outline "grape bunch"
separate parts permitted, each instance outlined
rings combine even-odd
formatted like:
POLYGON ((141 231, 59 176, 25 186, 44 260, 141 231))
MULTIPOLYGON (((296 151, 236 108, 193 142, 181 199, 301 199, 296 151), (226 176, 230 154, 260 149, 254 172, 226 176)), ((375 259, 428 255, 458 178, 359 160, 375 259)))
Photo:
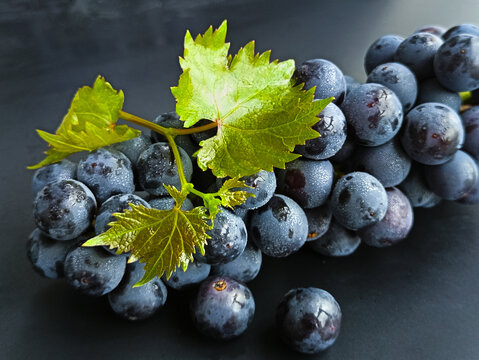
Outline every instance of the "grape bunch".
MULTIPOLYGON (((32 184, 34 199, 33 213, 37 228, 32 232, 27 247, 27 254, 34 268, 45 277, 53 279, 64 277, 68 284, 85 295, 106 296, 114 313, 132 322, 150 317, 166 303, 168 291, 195 290, 190 309, 192 322, 201 333, 219 339, 231 339, 243 333, 253 320, 255 308, 254 296, 246 284, 255 279, 261 268, 263 255, 278 258, 289 256, 304 247, 323 256, 342 257, 352 255, 362 243, 375 247, 389 247, 406 238, 413 225, 413 207, 436 207, 443 199, 468 204, 479 204, 479 28, 469 23, 447 29, 439 26, 424 26, 406 38, 396 35, 385 35, 373 42, 365 54, 366 83, 360 83, 326 59, 311 59, 298 66, 292 79, 307 89, 315 88, 315 99, 335 98, 320 114, 313 128, 322 135, 294 148, 301 157, 274 172, 262 171, 243 178, 253 196, 233 209, 223 208, 216 218, 204 254, 196 253, 194 261, 184 270, 179 268, 169 277, 155 278, 142 286, 134 288, 145 272, 140 262, 128 263, 128 254, 119 254, 106 247, 81 247, 85 241, 108 230, 117 213, 129 209, 131 204, 162 210, 173 209, 175 202, 163 185, 181 186, 175 157, 166 139, 155 132, 91 152, 77 162, 66 159, 35 171, 32 184)), ((316 353, 330 347, 339 335, 342 313, 339 305, 330 293, 310 287, 293 289, 287 292, 277 308, 276 319, 281 339, 294 350, 304 353, 316 353)), ((215 135, 217 130, 211 129, 204 133, 176 136, 185 178, 215 193, 225 181, 202 171, 193 157, 201 142, 215 135)), ((176 112, 159 115, 155 123, 166 127, 183 128, 176 112)), ((192 196, 182 204, 183 211, 191 210, 199 200, 192 196)))

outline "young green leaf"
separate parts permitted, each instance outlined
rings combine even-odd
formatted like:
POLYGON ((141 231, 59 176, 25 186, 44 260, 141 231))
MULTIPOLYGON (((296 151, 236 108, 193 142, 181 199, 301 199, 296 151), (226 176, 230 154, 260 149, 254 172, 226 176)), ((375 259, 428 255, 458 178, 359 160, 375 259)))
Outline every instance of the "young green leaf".
POLYGON ((225 180, 222 186, 217 193, 221 200, 221 205, 225 207, 233 208, 242 204, 246 201, 248 197, 254 197, 255 195, 251 193, 244 190, 240 190, 237 188, 250 188, 245 182, 236 178, 225 180))
POLYGON ((284 168, 286 162, 296 159, 299 155, 291 153, 296 145, 303 144, 308 140, 320 135, 310 127, 318 121, 317 116, 332 98, 314 102, 314 88, 307 91, 302 91, 302 85, 295 86, 291 79, 295 68, 294 60, 280 62, 276 61, 270 62, 270 51, 255 55, 254 42, 250 42, 233 57, 228 56, 229 43, 225 43, 227 25, 225 21, 215 32, 211 26, 204 35, 198 35, 194 40, 189 32, 186 33, 184 57, 179 59, 183 71, 177 87, 171 89, 177 101, 176 111, 188 128, 201 119, 208 119, 217 123, 218 128, 217 135, 200 143, 201 147, 197 153, 198 163, 202 169, 210 168, 217 177, 239 177, 253 174, 261 170, 273 171, 273 167, 284 168))
POLYGON ((156 276, 160 277, 165 273, 168 278, 180 264, 185 270, 189 261, 193 261, 193 255, 198 248, 204 255, 204 247, 209 237, 205 232, 211 227, 206 223, 207 217, 205 207, 197 207, 188 212, 179 209, 184 198, 179 192, 170 191, 170 194, 178 204, 172 210, 159 210, 138 205, 130 204, 131 209, 126 210, 122 213, 115 213, 116 221, 109 224, 111 228, 107 231, 87 241, 83 246, 92 246, 107 245, 112 249, 117 247, 117 253, 131 252, 130 262, 138 260, 145 263, 145 273, 143 277, 135 286, 144 285, 156 276))
POLYGON ((37 130, 39 136, 47 142, 50 147, 45 153, 47 157, 39 163, 27 168, 34 169, 57 162, 74 153, 82 151, 92 151, 101 147, 128 140, 138 136, 141 132, 126 125, 116 125, 119 113, 123 105, 124 97, 123 92, 114 90, 110 84, 103 77, 99 76, 92 87, 83 87, 78 90, 67 113, 55 134, 51 134, 41 130, 37 130))

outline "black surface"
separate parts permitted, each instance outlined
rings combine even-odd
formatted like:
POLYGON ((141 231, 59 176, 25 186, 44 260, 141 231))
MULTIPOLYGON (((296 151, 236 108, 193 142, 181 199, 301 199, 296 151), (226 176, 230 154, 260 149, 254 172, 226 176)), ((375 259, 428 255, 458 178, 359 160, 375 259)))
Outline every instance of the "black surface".
POLYGON ((151 320, 141 323, 129 323, 114 317, 104 298, 89 298, 76 294, 61 281, 44 280, 30 268, 25 253, 27 237, 34 227, 31 212, 30 173, 24 167, 41 159, 44 145, 34 132, 35 127, 54 132, 77 88, 92 82, 99 72, 126 93, 126 110, 147 118, 175 108, 169 87, 176 85, 179 68, 177 64, 186 27, 196 34, 211 24, 217 25, 226 17, 229 21, 229 38, 234 49, 255 38, 259 50, 273 49, 273 58, 294 58, 299 62, 315 57, 324 57, 338 64, 344 72, 364 81, 363 56, 370 43, 382 34, 393 33, 407 35, 423 24, 436 23, 448 26, 479 20, 479 3, 475 1, 330 1, 187 1, 181 2, 152 0, 136 5, 134 0, 117 2, 56 0, 4 2, 0 6, 0 44, 1 202, 0 359, 264 359, 318 358, 323 359, 479 359, 479 242, 478 207, 444 203, 432 210, 416 210, 414 228, 407 240, 393 248, 380 250, 363 247, 350 258, 328 259, 304 250, 286 259, 280 260, 265 257, 262 272, 250 285, 257 304, 255 321, 240 339, 224 343, 203 338, 192 329, 186 309, 187 298, 171 291, 166 306, 151 320), (301 286, 316 286, 331 292, 344 310, 342 331, 336 344, 323 355, 307 357, 290 352, 278 341, 274 328, 274 311, 281 297, 288 289, 301 286))

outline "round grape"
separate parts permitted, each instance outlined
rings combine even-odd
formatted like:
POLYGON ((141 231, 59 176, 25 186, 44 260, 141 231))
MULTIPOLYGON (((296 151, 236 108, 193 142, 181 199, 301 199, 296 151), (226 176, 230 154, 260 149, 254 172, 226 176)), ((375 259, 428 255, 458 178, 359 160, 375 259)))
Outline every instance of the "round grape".
POLYGON ((36 170, 33 176, 32 183, 32 192, 34 196, 46 185, 52 182, 69 179, 75 179, 77 171, 77 164, 67 159, 63 159, 60 162, 54 163, 36 170))
POLYGON ((211 273, 214 275, 224 277, 229 277, 245 283, 253 280, 258 274, 260 270, 262 262, 262 252, 252 244, 248 243, 243 253, 231 262, 225 264, 213 265, 211 273))
POLYGON ((312 249, 316 252, 326 256, 337 257, 342 257, 350 255, 358 248, 361 242, 361 238, 353 231, 345 228, 337 223, 336 221, 332 220, 329 228, 327 232, 316 240, 312 241, 309 243, 312 249))
POLYGON ((398 47, 404 39, 403 37, 396 35, 384 35, 371 44, 366 53, 364 61, 364 65, 367 75, 377 66, 384 63, 390 62, 394 60, 394 55, 398 47))

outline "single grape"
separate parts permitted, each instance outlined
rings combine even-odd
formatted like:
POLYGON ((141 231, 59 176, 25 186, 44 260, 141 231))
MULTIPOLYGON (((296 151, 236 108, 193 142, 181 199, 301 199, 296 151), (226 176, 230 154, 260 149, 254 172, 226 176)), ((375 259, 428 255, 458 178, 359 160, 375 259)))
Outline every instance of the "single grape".
POLYGON ((270 172, 262 170, 252 175, 240 178, 240 180, 244 181, 246 185, 250 186, 252 188, 242 188, 241 190, 251 193, 255 195, 255 197, 248 197, 245 203, 241 204, 237 209, 248 210, 256 209, 266 204, 270 200, 273 195, 275 191, 277 186, 276 177, 274 172, 270 172))
POLYGON ((354 172, 347 174, 337 181, 332 193, 331 202, 331 207, 335 220, 341 225, 351 230, 357 230, 364 227, 378 222, 385 216, 387 209, 387 194, 382 184, 376 178, 369 174, 362 172, 354 172))
POLYGON ((205 247, 205 255, 202 255, 196 252, 195 257, 198 261, 213 264, 228 263, 241 255, 245 248, 247 243, 247 232, 246 227, 243 221, 240 217, 235 215, 229 210, 224 209, 219 213, 218 213, 214 221, 214 228, 206 232, 211 237, 205 247))
POLYGON ((139 136, 130 140, 121 142, 111 145, 112 149, 119 151, 125 155, 130 161, 133 168, 136 168, 138 158, 142 152, 146 150, 152 143, 150 138, 143 134, 139 136))
MULTIPOLYGON (((168 143, 160 142, 152 145, 139 156, 138 163, 138 182, 143 189, 151 194, 159 196, 169 195, 164 185, 170 185, 180 189, 181 185, 176 164, 173 153, 168 143)), ((186 179, 190 182, 193 170, 191 160, 187 153, 180 147, 178 147, 186 179)))
MULTIPOLYGON (((184 123, 176 113, 177 112, 170 112, 159 115, 153 122, 158 125, 169 128, 182 129, 184 128, 184 123)), ((175 143, 184 150, 190 156, 199 149, 196 144, 189 135, 179 135, 175 137, 175 143)), ((152 130, 151 133, 151 138, 154 143, 159 142, 167 142, 167 139, 162 135, 152 130)))
POLYGON ((135 205, 142 205, 150 209, 150 204, 138 196, 133 194, 119 194, 111 197, 106 201, 102 204, 98 211, 95 221, 95 231, 97 235, 105 232, 111 227, 107 224, 117 220, 113 213, 120 213, 127 209, 131 209, 129 205, 131 203, 135 205))
POLYGON ((304 209, 308 222, 308 237, 307 241, 313 241, 324 235, 329 229, 332 217, 332 211, 329 204, 325 204, 319 207, 308 209, 304 209))
POLYGON ((167 297, 167 289, 161 280, 156 277, 144 285, 137 287, 133 287, 143 276, 145 272, 142 264, 137 261, 126 266, 125 274, 117 287, 112 291, 108 293, 108 299, 111 309, 119 316, 127 320, 134 321, 143 320, 149 318, 155 314, 157 310, 165 304, 167 297))
POLYGON ((333 219, 326 233, 315 240, 308 242, 313 251, 326 256, 337 257, 341 257, 348 256, 355 252, 361 243, 361 239, 357 234, 357 233, 340 225, 333 219))
POLYGON ((424 25, 415 31, 414 33, 422 33, 427 32, 425 33, 430 33, 439 37, 443 37, 442 36, 446 31, 447 29, 440 25, 424 25))
POLYGON ((77 237, 89 228, 93 219, 96 208, 96 201, 94 196, 87 186, 78 181, 69 179, 70 180, 61 180, 48 184, 39 191, 35 199, 33 206, 33 213, 37 227, 50 237, 56 240, 71 240, 77 237))
POLYGON ((469 109, 461 114, 462 119, 465 129, 466 134, 464 143, 463 150, 467 152, 471 155, 479 162, 479 106, 474 106, 469 109))
POLYGON ((40 168, 36 170, 33 176, 32 183, 32 192, 34 196, 46 185, 52 182, 60 180, 75 179, 77 171, 77 164, 67 159, 64 159, 59 162, 40 168))
POLYGON ((400 129, 403 119, 402 105, 396 95, 389 89, 381 85, 369 83, 361 85, 354 89, 345 100, 341 108, 348 122, 348 128, 351 127, 359 143, 366 146, 376 146, 381 145, 393 138, 400 129))
POLYGON ((385 86, 395 93, 403 106, 404 112, 408 111, 413 107, 417 97, 418 87, 415 75, 409 68, 402 64, 393 62, 383 64, 379 65, 370 72, 367 79, 367 83, 377 83, 385 86))
POLYGON ((275 194, 266 205, 253 211, 250 218, 249 235, 253 241, 264 254, 274 257, 285 257, 297 251, 303 246, 307 239, 308 233, 308 222, 305 213, 298 204, 288 197, 279 194, 275 194))
POLYGON ((101 296, 110 292, 118 286, 125 272, 126 262, 126 256, 113 255, 101 248, 78 247, 66 256, 64 268, 67 283, 84 294, 94 296, 101 296))
POLYGON ((440 197, 447 200, 457 200, 468 194, 478 180, 478 168, 473 158, 459 149, 450 161, 438 166, 429 166, 425 167, 425 178, 430 189, 440 197))
POLYGON ((436 103, 426 103, 417 106, 410 111, 405 118, 405 125, 401 137, 401 142, 406 153, 414 160, 426 165, 438 165, 447 162, 462 145, 464 140, 464 129, 459 115, 452 109, 444 104, 436 103))
POLYGON ((117 194, 128 194, 134 192, 135 188, 134 181, 134 177, 130 160, 122 153, 113 149, 100 148, 88 154, 87 157, 79 162, 77 171, 78 179, 90 188, 95 195, 98 202, 102 203, 110 197, 117 194))
POLYGON ((307 90, 315 86, 315 99, 324 99, 330 97, 334 97, 333 102, 340 105, 344 98, 346 90, 346 82, 343 73, 336 65, 329 61, 324 59, 312 59, 305 62, 296 69, 295 75, 294 75, 298 83, 304 83, 305 85, 304 89, 307 90))
MULTIPOLYGON (((464 204, 478 204, 479 202, 479 178, 474 185, 467 193, 467 194, 459 199, 458 202, 464 204)), ((478 162, 476 160, 476 166, 479 166, 478 162)))
POLYGON ((231 262, 224 264, 213 265, 211 271, 212 275, 223 277, 229 277, 245 283, 252 281, 258 274, 260 270, 262 262, 262 252, 252 244, 248 243, 243 253, 231 262))
POLYGON ((445 88, 438 82, 436 78, 432 78, 422 81, 419 85, 419 93, 417 101, 417 105, 430 102, 442 103, 450 107, 457 112, 459 112, 461 105, 462 101, 460 95, 456 92, 452 92, 445 88))
POLYGON ((277 326, 281 337, 284 342, 294 350, 301 353, 312 354, 317 353, 326 349, 333 345, 339 335, 341 324, 342 313, 339 305, 332 295, 324 290, 316 288, 311 287, 307 288, 300 288, 289 290, 285 295, 277 308, 276 319, 277 326))
POLYGON ((408 155, 405 153, 400 144, 395 138, 385 144, 375 147, 363 147, 359 146, 356 150, 355 155, 356 170, 366 172, 376 177, 381 182, 384 187, 389 187, 399 185, 407 176, 411 167, 411 161, 408 155))
POLYGON ((418 80, 425 79, 434 76, 434 66, 433 68, 434 57, 444 41, 439 37, 430 33, 424 32, 422 33, 416 33, 411 35, 402 42, 397 49, 394 57, 394 61, 404 64, 414 72, 418 80))
POLYGON ((377 66, 381 64, 393 61, 395 52, 404 39, 403 37, 396 35, 384 35, 371 44, 366 53, 364 61, 364 65, 367 75, 377 66))
POLYGON ((395 187, 386 189, 388 198, 388 208, 386 214, 382 220, 373 225, 360 229, 358 233, 362 241, 371 246, 378 247, 385 247, 393 245, 406 238, 413 225, 413 209, 407 197, 399 190, 395 187))
POLYGON ((436 77, 443 86, 452 91, 471 91, 479 88, 479 37, 471 35, 458 35, 448 39, 439 49, 434 59, 434 69, 436 77))
POLYGON ((246 225, 248 218, 248 217, 250 210, 248 209, 243 208, 239 206, 236 206, 232 211, 235 215, 240 217, 245 223, 246 225))
POLYGON ((233 279, 226 277, 219 277, 211 277, 202 282, 197 293, 191 304, 191 314, 194 325, 204 335, 215 338, 224 340, 234 338, 242 334, 247 328, 253 320, 255 309, 255 303, 251 291, 243 284, 233 279))
MULTIPOLYGON (((176 204, 175 200, 173 198, 169 196, 164 196, 166 197, 162 197, 154 198, 149 201, 149 205, 153 208, 160 210, 169 210, 173 209, 176 204)), ((181 206, 181 210, 186 211, 193 210, 194 206, 190 199, 186 198, 182 204, 181 206)))
POLYGON ((334 156, 329 159, 331 162, 335 164, 342 163, 349 159, 353 154, 356 148, 356 142, 348 130, 348 134, 344 143, 342 147, 334 156))
POLYGON ((360 82, 358 81, 353 77, 348 75, 344 75, 344 76, 346 83, 346 95, 351 92, 351 90, 360 85, 360 82))
POLYGON ((455 36, 460 35, 466 34, 470 35, 479 36, 479 29, 476 25, 470 24, 462 24, 450 28, 442 35, 442 39, 447 40, 455 36))
POLYGON ((312 208, 320 206, 326 202, 332 190, 334 175, 334 169, 330 162, 326 160, 321 161, 297 159, 286 164, 285 170, 278 169, 277 173, 277 192, 287 196, 291 198, 304 208, 312 208))
POLYGON ((45 278, 55 279, 63 277, 64 273, 64 263, 66 255, 77 246, 79 243, 78 239, 66 241, 60 241, 54 240, 46 236, 37 228, 30 234, 28 243, 27 244, 27 256, 36 271, 45 278))
POLYGON ((410 202, 413 207, 422 207, 432 202, 438 198, 441 199, 429 189, 425 181, 423 165, 418 163, 414 162, 408 175, 406 179, 398 186, 401 191, 406 195, 410 202))
POLYGON ((181 267, 172 273, 168 280, 164 275, 163 279, 167 286, 176 290, 183 290, 191 288, 200 283, 208 277, 211 269, 211 265, 202 262, 194 261, 195 262, 190 262, 185 272, 181 267))
POLYGON ((342 148, 347 136, 347 128, 346 119, 340 108, 330 102, 318 116, 319 121, 312 127, 322 136, 306 141, 305 145, 300 145, 296 146, 295 151, 308 159, 319 160, 327 159, 333 156, 342 148))

